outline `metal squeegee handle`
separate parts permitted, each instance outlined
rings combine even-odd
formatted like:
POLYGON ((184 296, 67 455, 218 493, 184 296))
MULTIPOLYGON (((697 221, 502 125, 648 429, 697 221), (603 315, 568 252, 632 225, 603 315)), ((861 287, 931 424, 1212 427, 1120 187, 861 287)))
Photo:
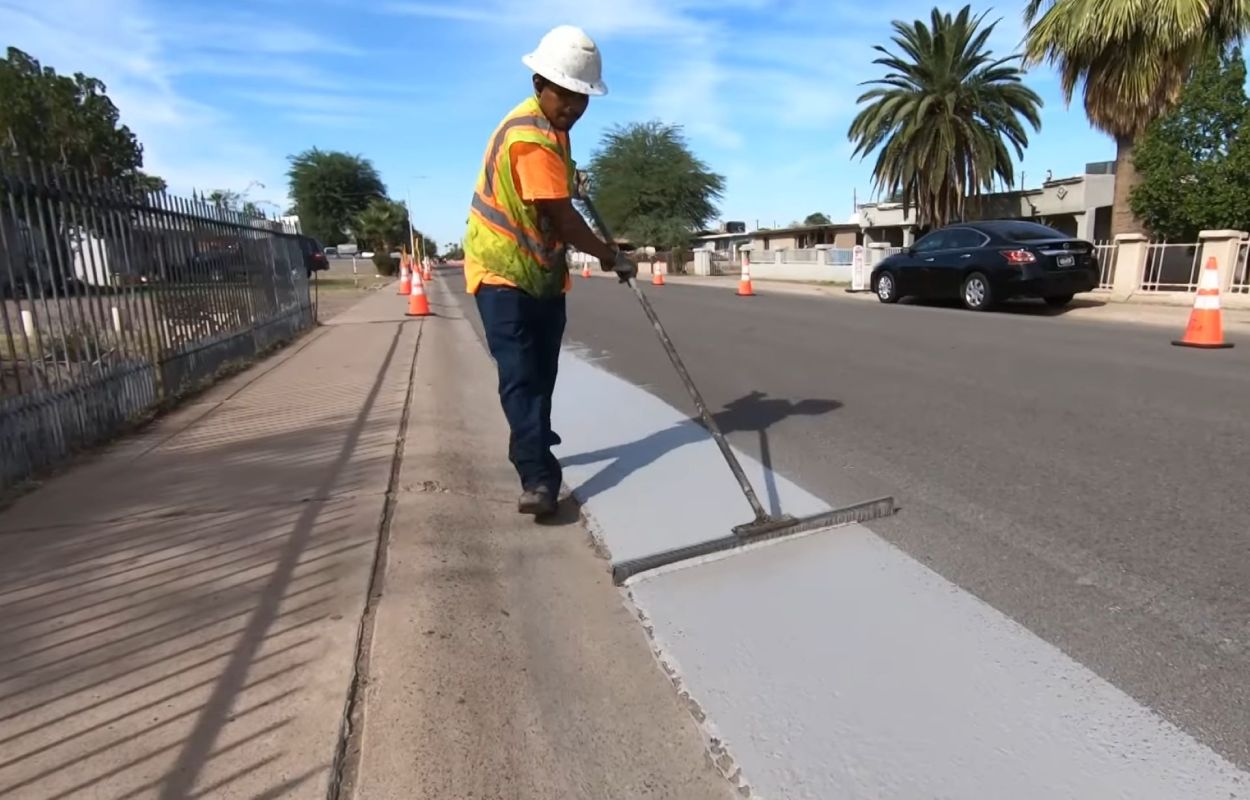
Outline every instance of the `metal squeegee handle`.
MULTIPOLYGON (((706 403, 685 366, 657 314, 635 279, 630 277, 628 284, 637 298, 696 408, 703 424, 713 438, 752 509, 757 521, 767 520, 771 518, 762 505, 740 463, 710 412, 706 403)), ((582 201, 592 221, 604 238, 611 243, 612 237, 589 198, 581 197, 582 201)))

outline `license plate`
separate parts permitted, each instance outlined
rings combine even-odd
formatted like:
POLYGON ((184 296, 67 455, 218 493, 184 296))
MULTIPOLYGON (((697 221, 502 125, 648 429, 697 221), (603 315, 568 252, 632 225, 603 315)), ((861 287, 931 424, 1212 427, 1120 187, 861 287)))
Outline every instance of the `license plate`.
POLYGON ((1075 265, 1075 256, 1069 255, 1061 255, 1057 257, 1058 267, 1071 267, 1075 265))

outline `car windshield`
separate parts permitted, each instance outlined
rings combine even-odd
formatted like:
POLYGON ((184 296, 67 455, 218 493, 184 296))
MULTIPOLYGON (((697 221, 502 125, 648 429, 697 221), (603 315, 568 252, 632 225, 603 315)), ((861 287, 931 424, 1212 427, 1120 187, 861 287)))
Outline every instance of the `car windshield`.
POLYGON ((1028 241, 1069 238, 1063 233, 1053 228, 1035 223, 1022 221, 1003 224, 997 228, 1001 236, 1009 240, 1016 241, 1028 241))

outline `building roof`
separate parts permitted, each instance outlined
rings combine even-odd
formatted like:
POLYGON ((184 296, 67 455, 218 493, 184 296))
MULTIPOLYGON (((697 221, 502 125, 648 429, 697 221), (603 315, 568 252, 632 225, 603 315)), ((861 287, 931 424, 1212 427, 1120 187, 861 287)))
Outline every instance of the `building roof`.
POLYGON ((845 223, 833 223, 817 225, 804 225, 780 228, 766 229, 762 228, 752 232, 751 236, 764 236, 827 231, 836 231, 859 230, 859 225, 852 222, 845 223))

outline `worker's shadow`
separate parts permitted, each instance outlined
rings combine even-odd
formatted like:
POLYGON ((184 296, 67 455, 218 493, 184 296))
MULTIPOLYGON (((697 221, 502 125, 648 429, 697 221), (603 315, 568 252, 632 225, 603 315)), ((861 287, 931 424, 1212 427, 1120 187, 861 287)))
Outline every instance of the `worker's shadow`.
MULTIPOLYGON (((657 432, 635 442, 562 458, 561 465, 567 467, 609 462, 604 468, 571 491, 581 503, 620 484, 625 477, 653 463, 666 454, 686 445, 707 439, 709 435, 697 417, 657 432)), ((780 514, 780 501, 773 471, 768 429, 782 420, 798 415, 814 416, 828 413, 843 407, 839 401, 809 399, 796 402, 781 398, 770 398, 763 392, 754 391, 730 403, 712 416, 724 434, 753 431, 759 433, 760 459, 764 467, 767 497, 765 501, 771 514, 780 514)))

